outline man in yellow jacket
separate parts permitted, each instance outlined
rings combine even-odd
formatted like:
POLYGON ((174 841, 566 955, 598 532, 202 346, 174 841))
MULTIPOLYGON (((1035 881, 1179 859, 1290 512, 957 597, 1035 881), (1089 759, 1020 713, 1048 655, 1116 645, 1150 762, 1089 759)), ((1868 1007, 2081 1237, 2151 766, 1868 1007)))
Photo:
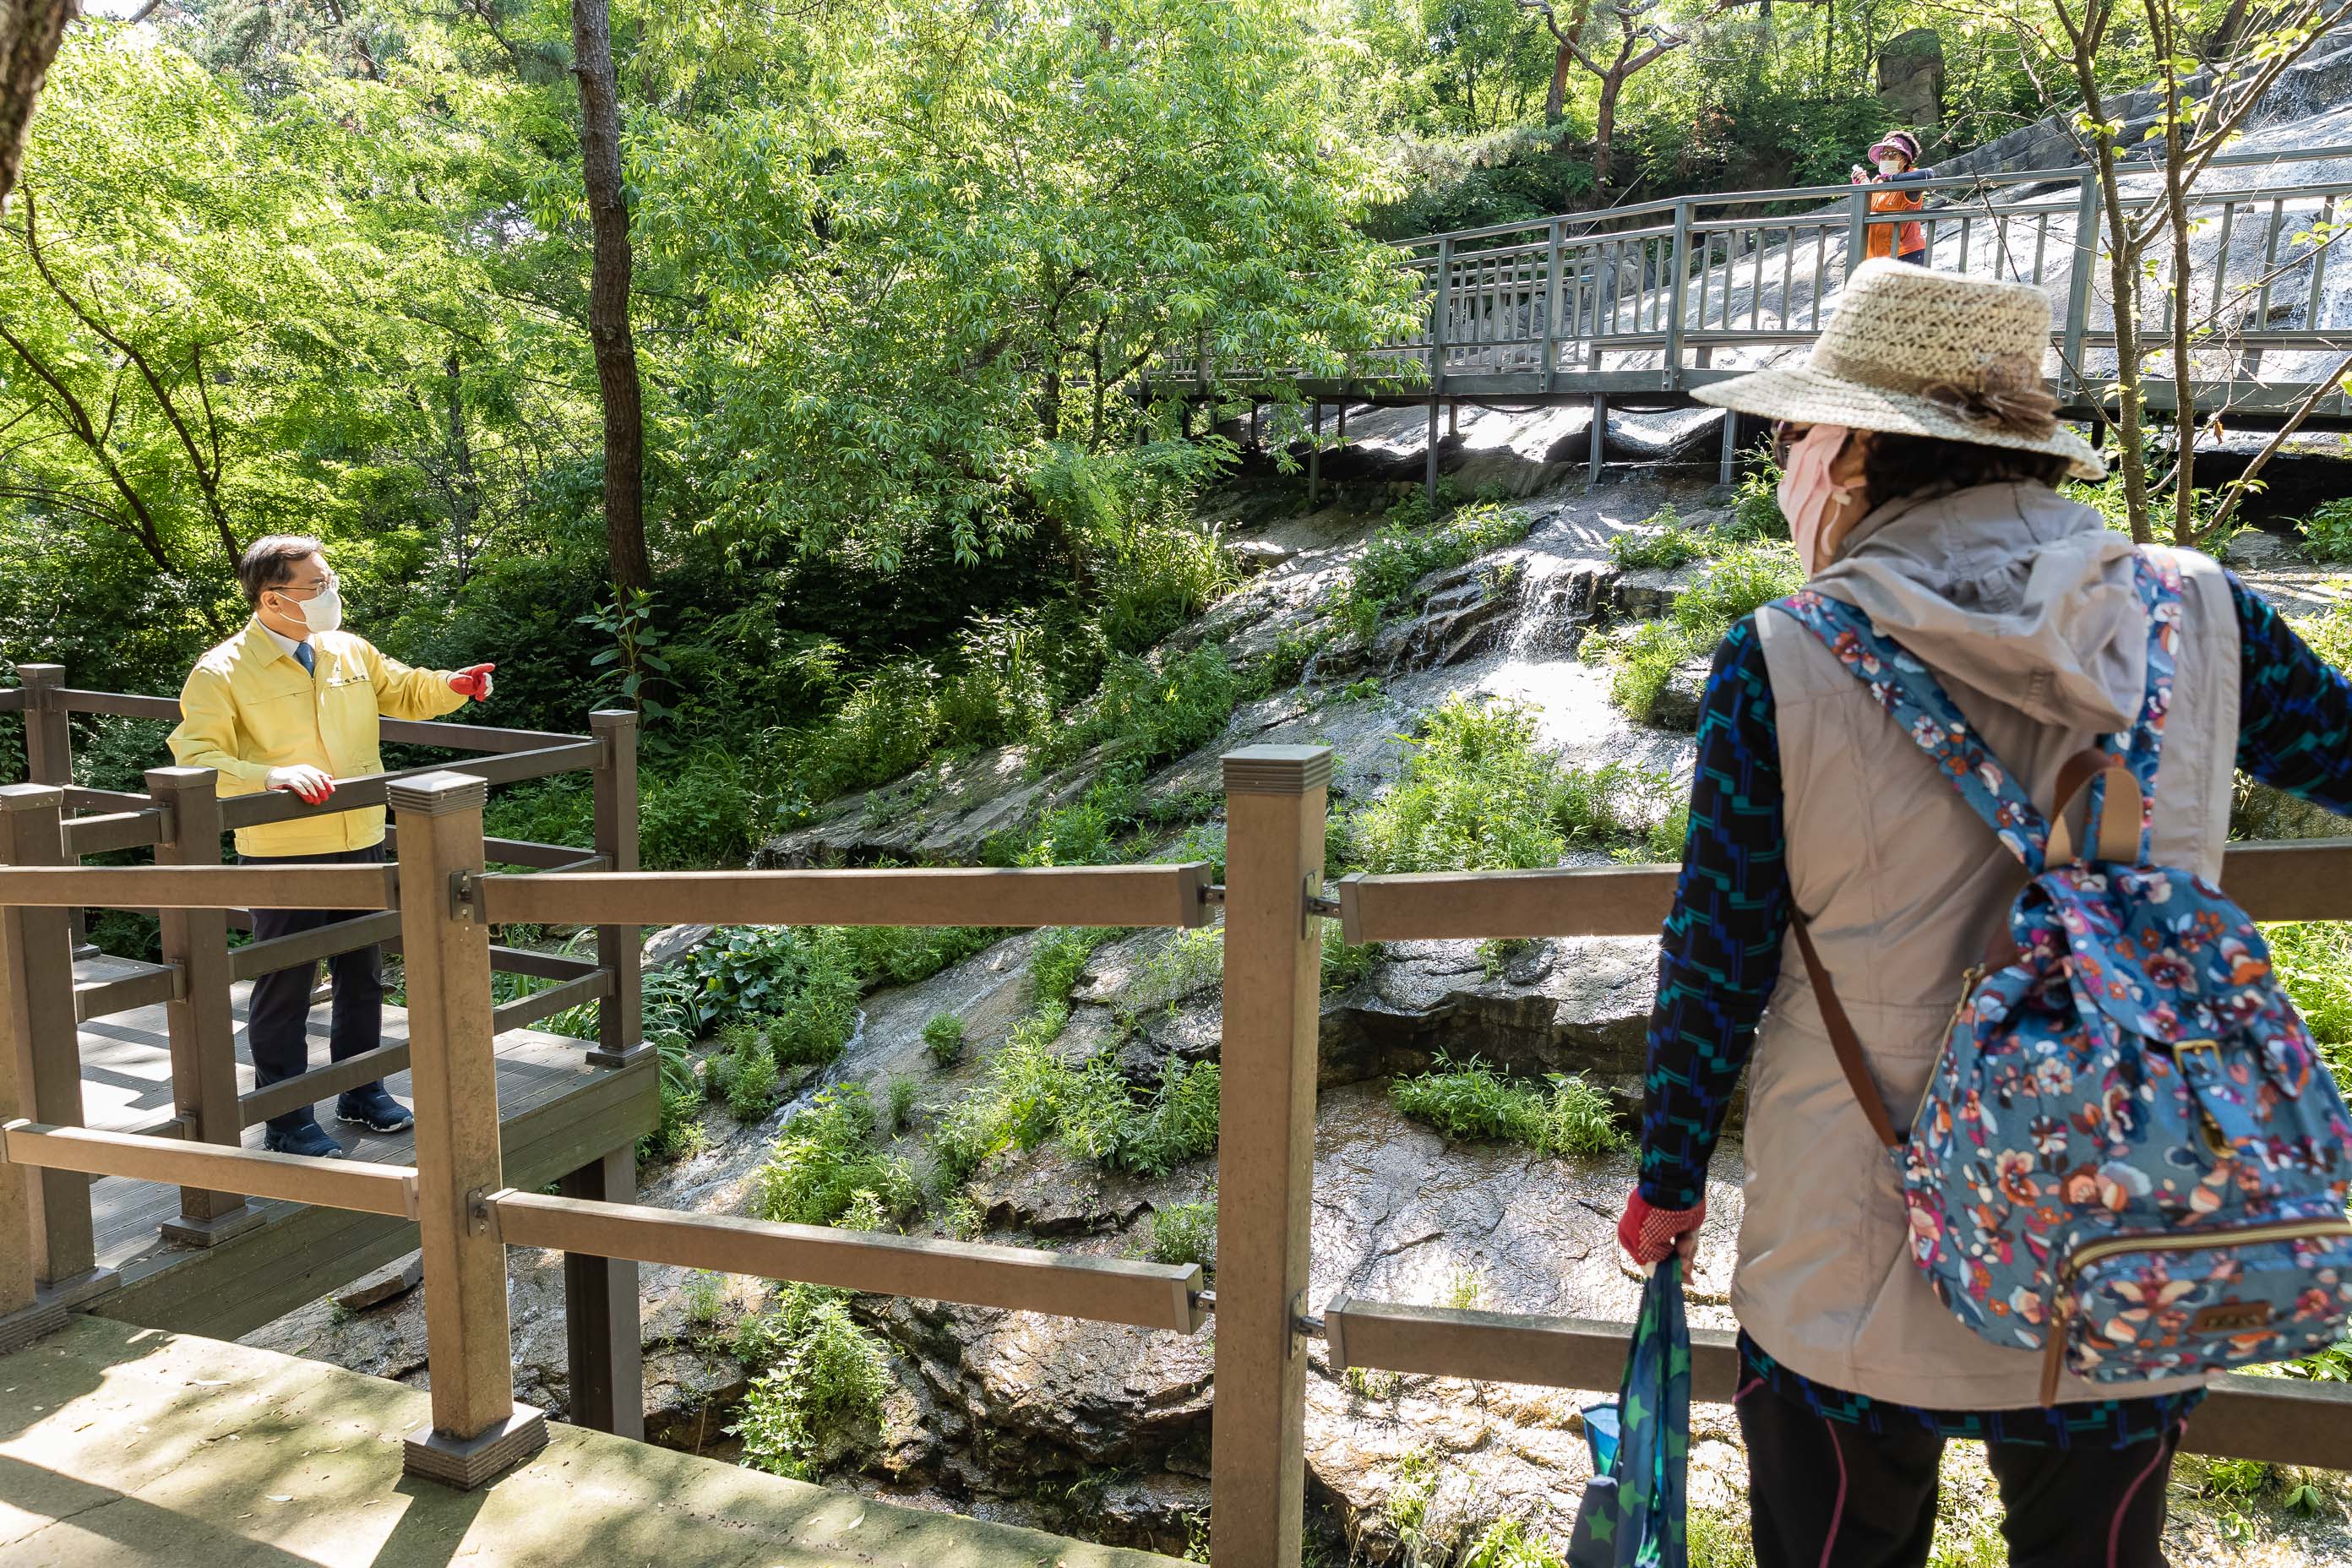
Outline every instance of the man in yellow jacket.
MULTIPOLYGON (((453 672, 411 669, 340 627, 342 601, 319 541, 306 536, 271 535, 255 542, 238 563, 240 584, 255 616, 243 631, 204 655, 184 684, 181 721, 168 740, 177 763, 215 769, 223 796, 286 789, 315 806, 331 799, 337 779, 381 773, 380 718, 430 719, 491 695, 491 664, 453 672)), ((240 865, 383 861, 384 808, 371 806, 242 828, 236 835, 240 865)), ((258 1087, 307 1071, 307 1025, 315 963, 257 977, 248 1005, 248 1039, 258 1087)), ((380 950, 372 946, 327 960, 333 984, 330 1059, 341 1061, 381 1044, 382 985, 380 950)), ((414 1119, 377 1081, 341 1094, 336 1119, 386 1134, 407 1130, 414 1119)), ((344 1152, 307 1106, 268 1121, 265 1146, 274 1151, 335 1158, 344 1152)), ((352 918, 352 911, 255 910, 253 937, 257 942, 352 918)))

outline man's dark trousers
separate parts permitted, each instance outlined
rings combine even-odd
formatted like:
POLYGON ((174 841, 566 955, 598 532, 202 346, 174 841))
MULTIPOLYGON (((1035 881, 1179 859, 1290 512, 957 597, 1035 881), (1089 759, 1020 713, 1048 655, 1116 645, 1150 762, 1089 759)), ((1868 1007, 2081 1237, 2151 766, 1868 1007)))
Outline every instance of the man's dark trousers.
MULTIPOLYGON (((307 1025, 316 963, 299 965, 257 977, 248 1002, 248 1040, 258 1088, 303 1073, 308 1068, 307 1025)), ((327 959, 332 987, 330 1060, 339 1062, 376 1047, 381 1043, 383 987, 380 948, 373 945, 327 959)), ((311 931, 338 921, 358 918, 362 911, 277 910, 253 909, 255 942, 311 931)), ((385 858, 382 844, 354 850, 289 857, 237 857, 241 866, 264 867, 329 863, 382 863, 385 858)), ((309 1106, 268 1120, 273 1131, 290 1132, 313 1119, 314 1111, 309 1106)))

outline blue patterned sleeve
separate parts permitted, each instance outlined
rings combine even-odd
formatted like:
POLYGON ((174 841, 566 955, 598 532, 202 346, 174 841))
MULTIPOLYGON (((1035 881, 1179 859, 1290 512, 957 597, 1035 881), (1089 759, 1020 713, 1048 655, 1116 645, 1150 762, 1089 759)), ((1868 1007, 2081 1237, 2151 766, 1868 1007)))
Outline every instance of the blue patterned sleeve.
POLYGON ((1639 1187, 1645 1201, 1665 1210, 1689 1209, 1702 1200, 1709 1161, 1778 975, 1790 905, 1775 711, 1760 643, 1751 616, 1736 624, 1717 650, 1701 702, 1688 832, 1673 908, 1663 930, 1657 994, 1648 1032, 1639 1187))
POLYGON ((2241 631, 2241 713, 2236 763, 2240 770, 2266 784, 2338 813, 2352 812, 2352 689, 2345 676, 2314 652, 2274 609, 2231 574, 2227 574, 2241 631))

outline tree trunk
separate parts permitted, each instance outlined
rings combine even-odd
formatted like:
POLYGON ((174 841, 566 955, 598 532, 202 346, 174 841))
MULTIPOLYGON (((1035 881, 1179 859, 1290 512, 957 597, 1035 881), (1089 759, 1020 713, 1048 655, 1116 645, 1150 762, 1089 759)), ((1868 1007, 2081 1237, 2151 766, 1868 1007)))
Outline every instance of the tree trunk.
POLYGON ((0 5, 0 210, 16 183, 30 122, 44 78, 59 47, 66 26, 78 13, 77 0, 8 0, 0 5))
POLYGON ((478 489, 461 400, 462 379, 460 360, 453 351, 445 361, 446 413, 452 471, 450 485, 453 543, 457 579, 461 585, 469 578, 474 521, 478 512, 478 489))
POLYGON ((1547 96, 1544 112, 1547 124, 1557 124, 1564 116, 1565 91, 1572 61, 1570 49, 1564 43, 1557 47, 1555 64, 1547 96))
POLYGON ((1593 163, 1596 186, 1606 187, 1611 184, 1613 132, 1617 101, 1624 78, 1621 72, 1612 71, 1600 77, 1600 90, 1596 117, 1593 163))
POLYGON ((652 585, 643 523, 643 436, 640 384, 628 314, 632 258, 622 176, 616 79, 612 58, 607 0, 572 0, 573 67, 581 95, 583 178, 594 237, 588 325, 604 404, 604 498, 613 585, 625 596, 652 585))

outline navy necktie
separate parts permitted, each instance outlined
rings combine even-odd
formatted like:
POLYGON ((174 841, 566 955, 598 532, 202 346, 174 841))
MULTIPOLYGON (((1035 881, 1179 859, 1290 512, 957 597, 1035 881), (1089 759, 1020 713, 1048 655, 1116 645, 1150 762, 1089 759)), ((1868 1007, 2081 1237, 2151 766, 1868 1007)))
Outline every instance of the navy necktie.
POLYGON ((297 644, 294 653, 295 658, 308 674, 315 675, 316 658, 314 648, 308 641, 297 644))

